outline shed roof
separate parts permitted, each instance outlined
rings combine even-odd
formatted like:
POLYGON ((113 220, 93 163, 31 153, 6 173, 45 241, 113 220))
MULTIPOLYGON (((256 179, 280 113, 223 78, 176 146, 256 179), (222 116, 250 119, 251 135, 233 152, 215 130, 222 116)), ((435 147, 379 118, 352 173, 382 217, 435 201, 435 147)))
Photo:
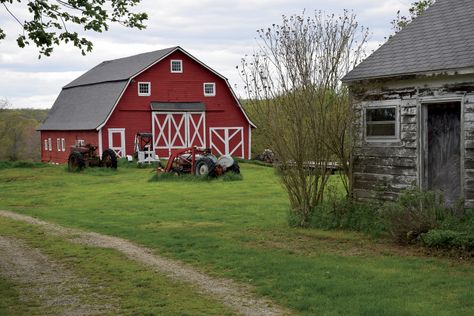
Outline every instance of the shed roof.
POLYGON ((371 79, 452 70, 456 70, 474 67, 474 0, 438 0, 421 15, 415 19, 402 30, 396 34, 344 77, 342 81, 350 81, 371 79))
POLYGON ((134 77, 177 50, 179 50, 224 80, 231 91, 240 109, 250 124, 255 127, 248 117, 235 95, 226 78, 198 60, 178 46, 103 62, 96 66, 65 86, 63 88, 44 122, 38 130, 87 130, 100 129, 106 122, 128 85, 130 79, 134 77))

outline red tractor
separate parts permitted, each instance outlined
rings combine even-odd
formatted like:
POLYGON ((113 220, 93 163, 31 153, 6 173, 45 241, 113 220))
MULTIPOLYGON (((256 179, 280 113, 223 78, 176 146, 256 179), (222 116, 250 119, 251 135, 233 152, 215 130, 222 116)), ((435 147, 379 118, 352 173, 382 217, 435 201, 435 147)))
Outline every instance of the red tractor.
POLYGON ((158 172, 170 172, 178 175, 183 174, 192 174, 198 176, 204 176, 217 177, 227 172, 240 173, 240 168, 237 162, 230 156, 221 156, 219 159, 211 153, 210 148, 204 148, 190 147, 172 152, 165 168, 158 168, 158 172))
POLYGON ((68 171, 79 171, 87 167, 103 167, 115 169, 117 168, 117 158, 116 154, 112 149, 108 149, 104 151, 101 158, 97 153, 97 146, 89 144, 78 143, 70 147, 70 154, 68 158, 68 171))

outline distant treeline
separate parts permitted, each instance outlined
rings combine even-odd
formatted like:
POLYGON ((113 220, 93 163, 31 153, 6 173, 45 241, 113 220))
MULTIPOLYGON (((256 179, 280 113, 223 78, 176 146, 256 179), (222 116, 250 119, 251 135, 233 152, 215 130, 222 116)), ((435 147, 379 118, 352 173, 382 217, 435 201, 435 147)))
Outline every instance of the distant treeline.
POLYGON ((36 130, 47 116, 48 110, 30 109, 0 109, 0 160, 17 161, 17 160, 40 161, 40 133, 36 130))

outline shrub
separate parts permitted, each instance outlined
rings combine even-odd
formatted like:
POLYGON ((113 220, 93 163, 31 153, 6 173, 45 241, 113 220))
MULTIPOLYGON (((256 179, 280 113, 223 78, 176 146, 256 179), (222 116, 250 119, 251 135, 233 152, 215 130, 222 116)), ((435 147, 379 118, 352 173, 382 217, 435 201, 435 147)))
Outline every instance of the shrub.
POLYGON ((441 196, 433 192, 424 192, 416 188, 403 192, 396 203, 386 203, 383 208, 382 215, 385 221, 388 231, 397 242, 404 244, 413 242, 422 234, 427 232, 435 228, 439 225, 440 221, 447 217, 448 212, 444 206, 444 202, 441 196))
POLYGON ((385 230, 384 222, 381 219, 379 210, 371 205, 366 203, 358 202, 345 198, 341 198, 337 203, 328 203, 326 202, 316 207, 312 215, 311 227, 326 229, 345 229, 363 232, 374 237, 380 236, 385 230))
POLYGON ((431 248, 444 249, 452 249, 470 251, 474 250, 474 231, 461 231, 445 230, 435 229, 421 235, 420 237, 424 245, 431 248))

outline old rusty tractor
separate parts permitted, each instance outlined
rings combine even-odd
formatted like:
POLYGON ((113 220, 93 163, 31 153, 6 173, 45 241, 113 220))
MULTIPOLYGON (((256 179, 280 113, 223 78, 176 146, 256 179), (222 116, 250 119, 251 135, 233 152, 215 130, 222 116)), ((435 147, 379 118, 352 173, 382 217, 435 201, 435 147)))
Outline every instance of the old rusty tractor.
POLYGON ((104 151, 101 158, 97 153, 97 148, 99 147, 89 144, 77 143, 70 148, 70 154, 68 158, 68 171, 79 171, 87 167, 103 167, 115 169, 117 168, 117 158, 116 153, 112 149, 108 149, 104 151))
POLYGON ((190 147, 172 152, 165 168, 157 168, 158 173, 166 172, 178 175, 183 174, 190 174, 198 176, 204 176, 217 177, 227 172, 240 173, 240 168, 237 162, 230 156, 225 155, 218 158, 212 154, 209 148, 190 147))

